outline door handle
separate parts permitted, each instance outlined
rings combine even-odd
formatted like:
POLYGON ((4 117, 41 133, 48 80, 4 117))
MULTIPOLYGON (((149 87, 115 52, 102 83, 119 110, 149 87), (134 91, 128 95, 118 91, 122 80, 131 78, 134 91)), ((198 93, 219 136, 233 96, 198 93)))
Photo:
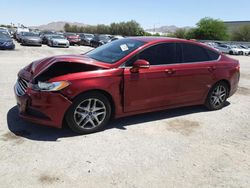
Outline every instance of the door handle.
POLYGON ((212 72, 216 70, 216 67, 215 66, 211 66, 209 67, 208 68, 209 72, 212 72))
POLYGON ((166 69, 165 72, 166 73, 170 75, 174 74, 176 71, 172 69, 166 69))

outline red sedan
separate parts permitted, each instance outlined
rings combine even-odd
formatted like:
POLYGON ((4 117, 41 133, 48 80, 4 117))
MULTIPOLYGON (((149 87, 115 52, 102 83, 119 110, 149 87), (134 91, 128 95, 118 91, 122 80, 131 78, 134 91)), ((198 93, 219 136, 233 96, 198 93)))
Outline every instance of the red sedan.
POLYGON ((101 129, 108 123, 111 118, 117 118, 142 113, 185 106, 203 104, 210 110, 217 110, 222 108, 228 98, 236 92, 239 80, 239 62, 224 55, 209 47, 193 41, 168 38, 133 37, 122 39, 107 44, 85 54, 81 55, 70 55, 56 56, 47 58, 33 62, 18 73, 18 80, 15 86, 15 91, 17 102, 20 112, 20 116, 35 123, 61 128, 64 120, 72 130, 79 133, 91 133, 101 129))

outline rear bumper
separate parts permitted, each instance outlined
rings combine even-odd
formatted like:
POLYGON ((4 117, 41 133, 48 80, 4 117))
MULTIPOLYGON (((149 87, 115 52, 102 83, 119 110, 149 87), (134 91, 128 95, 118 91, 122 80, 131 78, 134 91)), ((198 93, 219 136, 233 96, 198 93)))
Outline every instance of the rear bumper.
POLYGON ((81 40, 75 39, 68 39, 69 43, 72 44, 80 44, 81 42, 81 40))
POLYGON ((20 117, 28 121, 38 124, 60 128, 62 127, 64 116, 71 103, 68 99, 59 93, 49 92, 37 92, 32 90, 28 90, 24 95, 20 96, 18 94, 15 88, 15 95, 20 117))
POLYGON ((231 84, 230 82, 231 86, 230 93, 229 92, 229 97, 236 93, 236 90, 237 92, 240 76, 240 72, 236 72, 233 76, 231 80, 231 84))

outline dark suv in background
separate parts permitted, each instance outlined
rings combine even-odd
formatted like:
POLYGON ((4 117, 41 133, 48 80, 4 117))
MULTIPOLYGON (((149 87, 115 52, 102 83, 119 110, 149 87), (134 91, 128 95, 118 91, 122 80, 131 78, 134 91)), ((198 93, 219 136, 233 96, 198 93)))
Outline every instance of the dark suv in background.
POLYGON ((103 34, 99 35, 95 35, 94 37, 90 42, 90 46, 94 47, 98 47, 104 44, 108 43, 111 38, 109 35, 106 35, 103 34))
POLYGON ((93 34, 85 33, 80 33, 79 35, 81 39, 81 45, 83 45, 90 46, 90 42, 94 37, 94 35, 93 34))

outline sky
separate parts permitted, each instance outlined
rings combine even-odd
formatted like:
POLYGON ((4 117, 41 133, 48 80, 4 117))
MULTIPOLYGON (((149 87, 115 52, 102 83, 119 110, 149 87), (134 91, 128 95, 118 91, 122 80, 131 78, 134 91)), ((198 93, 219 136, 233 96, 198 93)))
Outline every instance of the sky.
POLYGON ((242 0, 238 1, 232 0, 170 0, 126 0, 124 1, 112 0, 99 1, 93 0, 14 0, 0 0, 0 24, 21 23, 27 26, 36 26, 49 23, 55 21, 60 21, 77 22, 94 25, 99 24, 109 24, 113 22, 117 22, 133 20, 139 22, 144 29, 169 25, 175 25, 179 27, 188 26, 194 26, 202 17, 210 17, 223 20, 224 21, 250 21, 250 16, 249 12, 250 4, 250 0, 242 0))

